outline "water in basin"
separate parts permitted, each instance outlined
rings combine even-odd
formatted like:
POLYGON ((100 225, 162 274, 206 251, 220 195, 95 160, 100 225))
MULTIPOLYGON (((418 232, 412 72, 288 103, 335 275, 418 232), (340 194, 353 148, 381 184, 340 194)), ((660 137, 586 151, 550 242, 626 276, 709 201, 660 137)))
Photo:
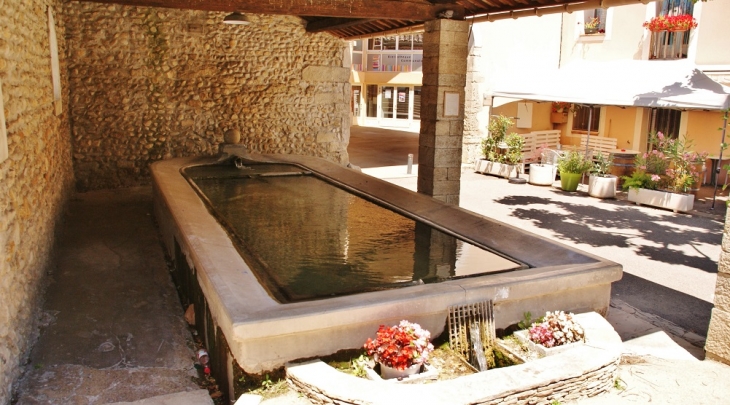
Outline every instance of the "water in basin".
POLYGON ((281 302, 295 302, 435 282, 487 273, 507 271, 526 267, 518 262, 491 251, 475 246, 406 216, 383 207, 325 181, 293 165, 257 164, 238 169, 232 165, 194 166, 184 170, 219 221, 227 230, 246 262, 272 296, 281 302))

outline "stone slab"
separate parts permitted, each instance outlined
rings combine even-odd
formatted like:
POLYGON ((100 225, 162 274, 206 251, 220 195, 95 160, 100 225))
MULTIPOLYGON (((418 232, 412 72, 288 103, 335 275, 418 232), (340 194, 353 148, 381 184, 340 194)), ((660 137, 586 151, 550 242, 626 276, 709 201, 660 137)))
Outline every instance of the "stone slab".
MULTIPOLYGON (((149 398, 133 402, 121 402, 109 403, 106 405, 213 405, 213 402, 207 390, 202 389, 200 390, 190 391, 171 394, 149 398)), ((250 404, 243 404, 246 405, 252 405, 250 404)))

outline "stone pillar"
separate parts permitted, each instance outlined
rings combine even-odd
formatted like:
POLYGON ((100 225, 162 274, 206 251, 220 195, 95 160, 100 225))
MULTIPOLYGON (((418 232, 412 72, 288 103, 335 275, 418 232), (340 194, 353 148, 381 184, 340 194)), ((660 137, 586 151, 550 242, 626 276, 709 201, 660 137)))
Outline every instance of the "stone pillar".
POLYGON ((723 234, 722 245, 722 249, 719 261, 714 304, 705 347, 706 354, 705 358, 730 364, 730 221, 729 223, 730 215, 726 215, 725 225, 723 234))
POLYGON ((423 75, 421 125, 419 143, 418 192, 426 194, 453 205, 458 205, 459 201, 465 92, 469 23, 465 21, 443 20, 428 21, 425 25, 423 59, 423 75))

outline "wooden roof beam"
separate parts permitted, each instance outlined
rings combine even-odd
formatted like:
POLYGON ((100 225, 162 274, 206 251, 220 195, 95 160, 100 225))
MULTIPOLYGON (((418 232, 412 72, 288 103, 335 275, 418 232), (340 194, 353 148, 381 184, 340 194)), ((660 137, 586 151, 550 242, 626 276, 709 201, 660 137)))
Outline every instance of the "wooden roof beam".
POLYGON ((360 0, 344 1, 322 0, 185 0, 80 0, 82 1, 132 6, 151 7, 224 12, 231 12, 236 11, 244 13, 269 14, 366 19, 385 19, 423 21, 431 20, 437 18, 438 14, 444 10, 450 9, 455 11, 455 18, 464 18, 464 8, 453 4, 435 4, 422 0, 360 0))
POLYGON ((324 18, 324 19, 312 21, 307 24, 306 29, 307 32, 313 33, 326 31, 343 29, 363 24, 374 21, 374 19, 366 19, 332 18, 324 18))

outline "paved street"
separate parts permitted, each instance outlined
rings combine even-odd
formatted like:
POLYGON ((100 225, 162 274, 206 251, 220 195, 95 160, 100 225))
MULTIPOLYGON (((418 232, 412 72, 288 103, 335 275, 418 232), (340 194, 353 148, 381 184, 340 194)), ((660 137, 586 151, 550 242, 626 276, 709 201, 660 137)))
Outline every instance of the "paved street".
MULTIPOLYGON (((666 321, 667 329, 674 325, 705 338, 708 328, 713 299, 723 225, 722 216, 709 210, 707 204, 697 204, 703 210, 691 216, 653 208, 636 206, 623 200, 602 200, 589 197, 582 186, 578 193, 566 193, 557 188, 510 184, 504 179, 478 174, 466 167, 462 173, 461 207, 559 241, 623 264, 625 274, 622 280, 614 284, 612 294, 614 304, 628 306, 666 321)), ((408 133, 352 127, 351 144, 349 151, 352 164, 363 166, 363 171, 410 189, 416 189, 416 169, 411 176, 406 174, 405 161, 407 153, 417 153, 417 135, 408 133), (373 162, 397 162, 400 158, 401 166, 377 167, 373 162), (398 148, 390 148, 397 142, 398 148)), ((717 204, 721 208, 726 197, 722 197, 717 204)))

